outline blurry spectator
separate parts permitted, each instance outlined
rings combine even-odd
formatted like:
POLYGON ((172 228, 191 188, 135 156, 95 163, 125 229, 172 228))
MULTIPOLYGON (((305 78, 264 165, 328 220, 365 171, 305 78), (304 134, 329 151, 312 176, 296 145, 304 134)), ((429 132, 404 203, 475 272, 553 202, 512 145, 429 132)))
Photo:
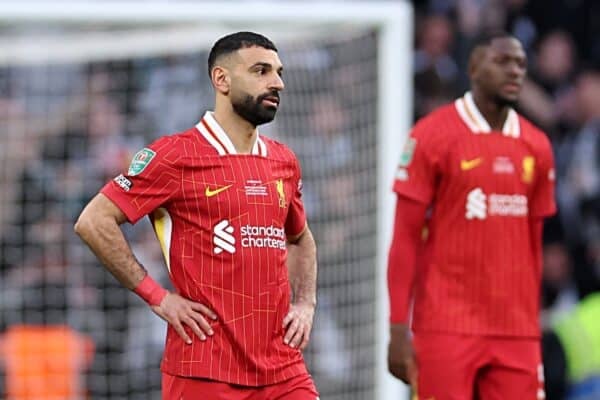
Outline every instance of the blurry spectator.
POLYGON ((15 213, 14 199, 18 191, 18 186, 15 182, 25 164, 35 158, 35 146, 26 146, 26 141, 23 134, 23 128, 25 124, 26 116, 23 106, 20 102, 10 96, 4 97, 5 92, 0 88, 0 132, 1 137, 0 154, 0 276, 10 266, 14 264, 17 259, 22 258, 22 249, 18 240, 13 240, 15 236, 20 237, 19 233, 13 231, 9 236, 10 223, 15 213))
POLYGON ((12 325, 0 339, 0 359, 3 363, 6 370, 6 400, 54 400, 59 399, 82 400, 86 398, 83 371, 89 366, 93 353, 93 342, 88 338, 76 332, 67 325, 12 325))
MULTIPOLYGON (((87 90, 83 98, 79 99, 85 105, 77 119, 78 124, 71 125, 75 131, 75 135, 81 135, 85 139, 80 143, 74 142, 68 143, 69 154, 62 160, 68 168, 78 170, 80 179, 82 171, 86 176, 85 182, 80 183, 85 185, 67 193, 82 193, 91 194, 98 185, 113 177, 116 172, 128 165, 133 152, 129 151, 136 143, 130 139, 126 140, 128 117, 125 112, 126 108, 127 90, 123 85, 128 82, 124 79, 116 79, 122 74, 120 70, 111 71, 107 65, 93 69, 88 78, 87 90)), ((71 186, 76 183, 70 181, 71 186)), ((75 174, 66 174, 71 177, 75 174)))
POLYGON ((527 82, 520 103, 523 110, 538 124, 555 137, 559 129, 564 129, 570 121, 568 115, 572 108, 572 81, 576 64, 576 51, 572 39, 568 33, 561 31, 554 31, 541 39, 534 59, 535 61, 531 69, 530 78, 527 82))
POLYGON ((587 297, 570 313, 559 320, 553 327, 553 331, 546 334, 543 347, 547 373, 546 378, 547 400, 592 400, 600 398, 600 293, 595 293, 587 297))
POLYGON ((356 374, 356 366, 350 357, 352 344, 349 338, 357 333, 348 328, 348 324, 340 313, 332 313, 347 304, 347 299, 340 296, 341 290, 324 283, 342 280, 351 257, 349 249, 353 242, 352 237, 354 231, 348 223, 357 207, 354 196, 356 188, 352 169, 355 151, 352 136, 347 134, 349 118, 339 97, 326 93, 313 98, 307 120, 307 130, 297 137, 298 142, 291 144, 302 163, 304 188, 303 195, 307 210, 312 221, 311 226, 317 241, 323 245, 318 255, 320 268, 319 285, 319 312, 316 317, 313 334, 314 341, 306 352, 307 359, 313 366, 313 373, 322 396, 333 393, 339 393, 341 389, 360 383, 351 381, 351 377, 356 374))
POLYGON ((451 56, 451 48, 453 41, 453 28, 449 19, 442 15, 427 16, 419 26, 417 33, 417 47, 415 53, 415 100, 418 117, 427 113, 452 99, 455 92, 459 89, 456 84, 459 71, 455 61, 451 56))
POLYGON ((526 7, 529 0, 505 0, 504 2, 507 9, 507 14, 506 29, 514 34, 523 44, 524 48, 528 54, 528 56, 531 56, 530 51, 538 35, 537 28, 531 18, 526 12, 526 7))
POLYGON ((585 245, 586 260, 595 273, 595 290, 600 290, 600 154, 600 69, 590 70, 582 73, 578 79, 576 92, 582 127, 575 137, 573 151, 573 157, 567 173, 570 188, 578 199, 578 207, 583 223, 581 231, 585 245))
MULTIPOLYGON (((338 97, 330 94, 323 94, 316 97, 311 103, 311 107, 307 117, 307 129, 293 138, 289 138, 292 147, 301 161, 304 182, 327 182, 333 171, 347 165, 351 162, 353 154, 352 136, 345 134, 347 127, 348 119, 344 112, 344 108, 338 97)), ((303 195, 308 215, 322 216, 326 215, 327 203, 323 198, 322 189, 327 185, 305 185, 303 195)))
POLYGON ((577 81, 576 90, 577 102, 582 128, 576 135, 574 153, 569 173, 575 193, 585 202, 589 202, 599 199, 600 193, 600 70, 587 70, 580 75, 577 81))
POLYGON ((73 293, 77 290, 78 283, 72 278, 77 276, 69 265, 65 237, 65 229, 70 223, 61 217, 61 213, 54 209, 28 230, 29 243, 36 243, 29 250, 26 263, 8 275, 3 283, 1 307, 4 317, 1 322, 6 325, 4 333, 0 335, 0 364, 4 368, 6 400, 27 400, 84 399, 86 395, 84 373, 91 363, 95 346, 91 339, 72 328, 68 321, 68 309, 79 306, 73 293))
POLYGON ((159 63, 154 63, 148 70, 148 76, 145 89, 139 97, 137 106, 146 118, 143 127, 158 135, 170 132, 177 132, 196 122, 197 116, 200 110, 212 108, 210 93, 210 84, 206 70, 199 67, 203 62, 205 55, 201 55, 187 61, 184 57, 170 57, 159 63))
POLYGON ((347 127, 347 122, 344 108, 339 99, 332 95, 328 94, 324 94, 314 99, 311 104, 312 108, 308 121, 311 135, 309 137, 303 136, 301 140, 307 140, 311 143, 311 147, 305 155, 312 158, 313 162, 307 163, 305 170, 316 175, 346 165, 352 159, 352 147, 351 136, 345 134, 347 127), (328 157, 323 157, 325 153, 328 157))
POLYGON ((596 0, 528 0, 526 8, 527 15, 530 15, 536 26, 540 36, 544 36, 549 32, 558 29, 570 32, 574 39, 579 53, 589 60, 600 61, 597 56, 600 56, 600 46, 597 39, 600 32, 600 24, 598 24, 598 17, 600 10, 600 3, 596 0))
POLYGON ((558 218, 554 217, 546 221, 544 228, 543 264, 542 285, 542 327, 549 327, 553 321, 562 315, 571 311, 579 300, 578 295, 578 291, 573 278, 573 261, 570 255, 570 250, 564 240, 561 227, 558 218))
POLYGON ((570 35, 563 31, 553 31, 542 38, 538 47, 536 62, 530 72, 532 79, 542 86, 549 94, 555 97, 559 91, 570 85, 575 66, 576 54, 573 41, 570 35))
POLYGON ((561 158, 562 171, 559 170, 560 176, 558 188, 558 198, 563 210, 563 216, 568 236, 573 242, 580 242, 597 243, 600 237, 600 215, 598 208, 600 196, 600 74, 597 70, 587 70, 580 75, 577 81, 576 90, 577 111, 581 129, 568 137, 558 150, 557 156, 561 158))
POLYGON ((484 2, 480 0, 457 0, 456 9, 456 17, 458 30, 460 34, 468 38, 472 38, 477 36, 481 30, 481 10, 484 2))

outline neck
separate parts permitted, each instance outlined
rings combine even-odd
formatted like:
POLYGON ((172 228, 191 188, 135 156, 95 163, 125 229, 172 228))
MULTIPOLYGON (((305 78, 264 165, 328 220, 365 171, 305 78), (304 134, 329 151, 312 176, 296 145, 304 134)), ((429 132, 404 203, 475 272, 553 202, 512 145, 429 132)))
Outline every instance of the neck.
POLYGON ((500 131, 502 130, 510 108, 508 105, 500 105, 493 99, 484 94, 476 88, 472 88, 472 93, 473 99, 477 107, 490 126, 492 130, 500 131))
POLYGON ((213 115, 215 119, 223 129, 228 136, 235 148, 238 154, 251 154, 257 135, 257 128, 234 112, 230 104, 224 104, 217 102, 213 115))

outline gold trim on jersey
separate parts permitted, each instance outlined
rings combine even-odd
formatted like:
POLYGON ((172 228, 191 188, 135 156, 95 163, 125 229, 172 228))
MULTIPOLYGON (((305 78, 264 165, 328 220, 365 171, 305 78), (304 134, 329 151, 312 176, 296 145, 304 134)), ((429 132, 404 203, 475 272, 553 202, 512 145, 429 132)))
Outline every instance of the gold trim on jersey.
POLYGON ((170 259, 170 251, 172 232, 172 218, 166 209, 162 208, 158 208, 153 213, 153 226, 161 247, 161 249, 170 275, 171 272, 170 259))
MULTIPOLYGON (((460 117, 474 134, 486 133, 490 133, 492 130, 490 126, 477 107, 473 99, 471 92, 467 92, 463 97, 459 98, 455 101, 455 107, 460 117)), ((520 126, 518 116, 518 114, 511 108, 503 125, 502 132, 505 136, 517 138, 520 136, 520 126)))
MULTIPOLYGON (((212 112, 207 111, 200 122, 196 124, 196 128, 201 134, 217 151, 218 155, 238 154, 229 136, 215 119, 212 112)), ((259 133, 257 130, 257 135, 251 154, 266 157, 267 155, 267 146, 261 138, 259 133)))

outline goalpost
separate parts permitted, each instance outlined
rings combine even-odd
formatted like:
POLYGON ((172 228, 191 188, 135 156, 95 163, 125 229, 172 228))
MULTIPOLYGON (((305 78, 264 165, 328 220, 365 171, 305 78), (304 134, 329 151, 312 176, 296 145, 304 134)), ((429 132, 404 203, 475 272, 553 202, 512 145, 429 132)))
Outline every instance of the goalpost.
MULTIPOLYGON (((412 10, 409 2, 255 2, 251 1, 195 2, 24 2, 0 5, 0 126, 7 127, 0 137, 0 268, 0 336, 35 313, 43 316, 64 311, 66 323, 95 342, 95 359, 83 370, 81 379, 93 398, 156 398, 158 388, 146 393, 145 368, 157 368, 156 349, 160 349, 164 326, 138 301, 97 268, 95 261, 67 229, 83 203, 109 179, 135 150, 155 137, 189 127, 211 104, 212 94, 206 73, 206 52, 217 38, 232 31, 251 30, 265 34, 277 44, 285 70, 282 106, 276 121, 262 131, 288 144, 299 156, 304 173, 305 200, 309 221, 315 232, 319 253, 319 303, 312 341, 305 355, 324 399, 363 399, 396 400, 406 398, 407 390, 387 373, 388 309, 386 289, 386 262, 395 202, 391 187, 398 156, 412 120, 412 10), (35 272, 45 268, 55 272, 65 292, 52 296, 45 273, 35 272), (61 309, 52 309, 53 300, 64 295, 68 301, 61 309), (39 305, 30 306, 27 293, 39 293, 39 305)), ((157 244, 147 237, 148 226, 128 230, 136 255, 155 268, 152 274, 161 275, 160 257, 154 258, 157 244)))

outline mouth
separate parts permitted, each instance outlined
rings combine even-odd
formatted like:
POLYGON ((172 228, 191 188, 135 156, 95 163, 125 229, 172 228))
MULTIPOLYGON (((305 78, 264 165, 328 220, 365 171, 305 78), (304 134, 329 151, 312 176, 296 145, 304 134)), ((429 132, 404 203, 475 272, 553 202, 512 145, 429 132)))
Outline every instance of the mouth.
POLYGON ((269 96, 264 96, 261 100, 262 103, 269 107, 273 107, 277 108, 279 104, 280 100, 279 96, 277 95, 267 95, 269 96))
POLYGON ((502 86, 504 90, 513 93, 517 93, 521 91, 522 87, 523 86, 519 83, 515 82, 510 82, 508 83, 507 83, 502 86))

